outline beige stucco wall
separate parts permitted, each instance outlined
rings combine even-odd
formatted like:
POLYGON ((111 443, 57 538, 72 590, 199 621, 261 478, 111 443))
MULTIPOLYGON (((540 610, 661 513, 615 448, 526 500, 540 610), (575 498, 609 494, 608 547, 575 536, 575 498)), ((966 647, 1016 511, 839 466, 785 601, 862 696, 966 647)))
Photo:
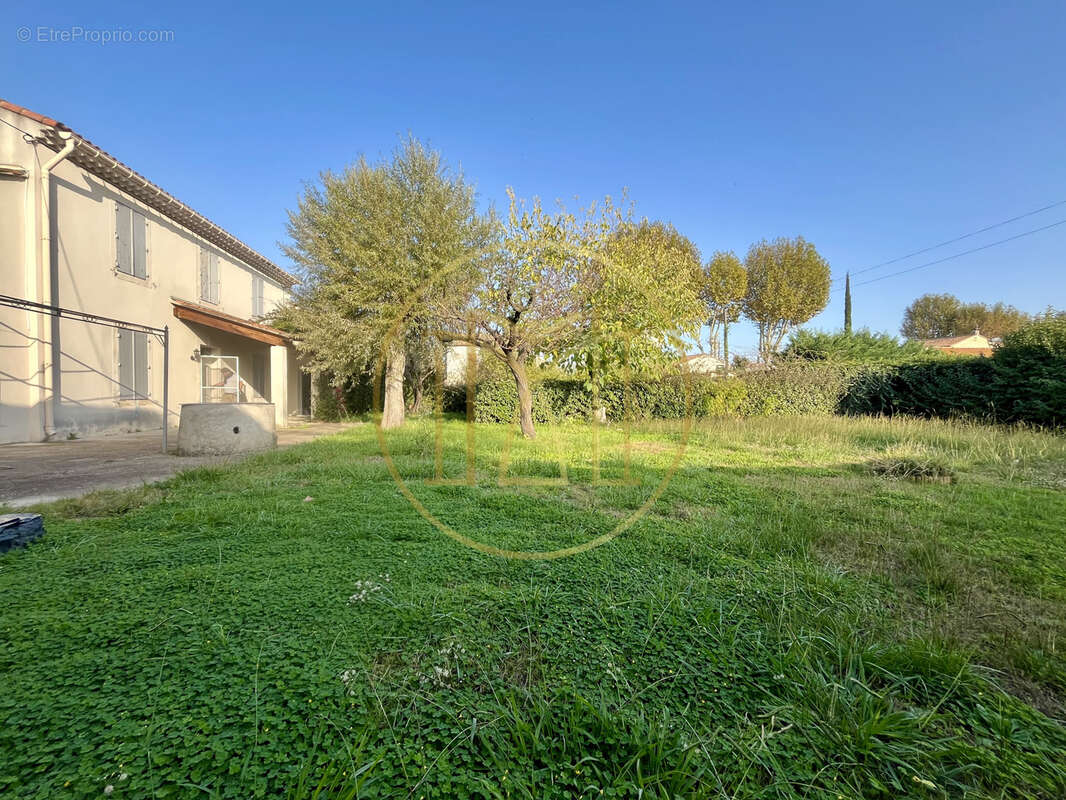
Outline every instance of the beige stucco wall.
MULTIPOLYGON (((199 297, 199 255, 201 244, 219 255, 219 303, 211 307, 228 314, 251 319, 253 274, 262 277, 266 312, 287 296, 285 288, 184 228, 66 160, 54 168, 51 189, 53 228, 51 296, 46 303, 150 326, 170 328, 170 426, 177 426, 180 405, 200 401, 200 366, 194 355, 201 345, 213 346, 222 354, 239 356, 241 376, 251 388, 254 355, 266 360, 265 400, 270 400, 269 345, 179 320, 173 316, 172 297, 210 306, 199 297), (147 221, 148 275, 143 281, 115 270, 115 202, 144 213, 147 221)), ((31 351, 33 317, 41 316, 54 398, 56 438, 156 428, 162 424, 163 347, 159 341, 149 341, 149 398, 118 401, 117 331, 110 328, 0 307, 0 442, 44 439, 43 414, 33 400, 34 360, 31 351)), ((22 134, 0 125, 0 164, 19 164, 30 170, 28 179, 0 179, 0 293, 39 301, 32 274, 35 267, 33 210, 38 158, 48 160, 53 151, 22 142, 22 134), (31 233, 26 253, 27 226, 31 233)), ((299 372, 294 354, 289 359, 290 408, 299 411, 299 372)), ((36 130, 38 124, 0 108, 0 116, 27 130, 36 130)))
POLYGON ((459 343, 453 343, 446 346, 444 356, 444 375, 443 382, 445 386, 454 387, 466 385, 469 356, 473 352, 476 363, 480 363, 481 353, 479 349, 471 345, 459 343))
MULTIPOLYGON (((30 387, 36 378, 31 369, 32 357, 31 316, 28 312, 0 306, 0 441, 23 441, 29 439, 39 416, 30 387)), ((29 184, 27 180, 13 177, 0 177, 0 294, 23 297, 28 293, 25 256, 26 250, 24 216, 29 184)), ((0 154, 0 164, 12 162, 0 154)))
POLYGON ((991 344, 985 336, 976 334, 949 345, 952 349, 963 348, 990 348, 991 344))

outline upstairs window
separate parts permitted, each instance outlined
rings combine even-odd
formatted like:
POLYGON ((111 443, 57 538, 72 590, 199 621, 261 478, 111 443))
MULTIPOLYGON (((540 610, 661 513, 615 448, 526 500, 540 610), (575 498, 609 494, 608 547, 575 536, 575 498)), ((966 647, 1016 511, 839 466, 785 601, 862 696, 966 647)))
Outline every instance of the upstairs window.
POLYGON ((147 279, 147 231, 146 218, 142 213, 120 203, 116 203, 116 270, 120 273, 141 279, 147 279))
POLYGON ((118 374, 119 390, 118 395, 120 400, 132 400, 149 397, 149 378, 148 335, 143 332, 132 331, 125 329, 118 329, 118 374))
POLYGON ((264 282, 262 277, 257 275, 252 275, 252 317, 261 317, 264 313, 264 282))
POLYGON ((201 248, 199 254, 199 274, 200 296, 201 301, 217 304, 219 303, 219 265, 217 253, 201 248))

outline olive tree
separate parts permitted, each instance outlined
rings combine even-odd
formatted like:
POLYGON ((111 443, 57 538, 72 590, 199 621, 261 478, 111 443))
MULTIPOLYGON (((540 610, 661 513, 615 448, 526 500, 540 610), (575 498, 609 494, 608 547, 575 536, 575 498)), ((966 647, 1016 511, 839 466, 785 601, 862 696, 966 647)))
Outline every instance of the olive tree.
POLYGON ((759 353, 765 363, 778 351, 785 336, 795 327, 806 322, 826 307, 829 298, 830 270, 828 263, 817 251, 813 245, 800 236, 793 239, 783 238, 755 243, 750 248, 745 259, 748 278, 748 286, 743 306, 744 314, 757 324, 759 335, 759 353))
POLYGON ((461 174, 448 168, 439 154, 411 137, 398 146, 391 160, 372 163, 363 157, 340 173, 323 172, 317 185, 309 186, 288 220, 289 241, 283 251, 301 267, 304 277, 291 302, 278 311, 275 319, 297 333, 299 347, 315 370, 330 371, 338 381, 363 371, 376 362, 384 347, 384 392, 382 428, 396 427, 404 421, 403 391, 407 348, 424 329, 423 306, 406 302, 448 264, 483 246, 489 225, 477 212, 474 191, 461 174))

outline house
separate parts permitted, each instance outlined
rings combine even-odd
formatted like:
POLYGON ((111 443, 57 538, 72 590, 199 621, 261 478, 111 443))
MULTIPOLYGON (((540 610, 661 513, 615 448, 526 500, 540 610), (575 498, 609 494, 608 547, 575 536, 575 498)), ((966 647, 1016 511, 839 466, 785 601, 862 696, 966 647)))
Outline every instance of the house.
POLYGON ((685 356, 681 362, 688 373, 696 375, 713 375, 725 372, 725 362, 721 359, 715 356, 704 353, 698 353, 685 356))
POLYGON ((0 270, 0 442, 33 441, 158 428, 163 424, 164 347, 153 329, 169 328, 169 426, 176 426, 181 404, 199 402, 273 402, 277 424, 284 427, 293 413, 310 413, 310 379, 299 370, 290 336, 259 321, 287 296, 297 279, 216 224, 57 120, 0 100, 0 270))
POLYGON ((993 341, 980 334, 979 330, 974 329, 973 334, 961 336, 945 337, 926 340, 922 342, 926 347, 950 354, 957 355, 985 356, 989 357, 994 353, 993 341))
POLYGON ((468 371, 472 359, 476 375, 477 364, 481 362, 481 356, 479 348, 470 344, 454 342, 445 345, 443 384, 448 387, 458 387, 467 385, 468 371))

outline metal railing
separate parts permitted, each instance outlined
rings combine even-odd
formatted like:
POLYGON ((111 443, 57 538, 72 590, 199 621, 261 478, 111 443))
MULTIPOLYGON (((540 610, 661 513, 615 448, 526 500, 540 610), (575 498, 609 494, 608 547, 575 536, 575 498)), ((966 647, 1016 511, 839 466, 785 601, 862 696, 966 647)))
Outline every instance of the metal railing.
POLYGON ((163 348, 163 391, 162 404, 163 414, 162 437, 162 448, 164 453, 168 451, 169 391, 169 325, 159 328, 75 310, 39 303, 21 298, 0 294, 0 306, 4 306, 39 313, 47 314, 57 318, 70 319, 112 328, 144 333, 155 337, 161 341, 163 348))

